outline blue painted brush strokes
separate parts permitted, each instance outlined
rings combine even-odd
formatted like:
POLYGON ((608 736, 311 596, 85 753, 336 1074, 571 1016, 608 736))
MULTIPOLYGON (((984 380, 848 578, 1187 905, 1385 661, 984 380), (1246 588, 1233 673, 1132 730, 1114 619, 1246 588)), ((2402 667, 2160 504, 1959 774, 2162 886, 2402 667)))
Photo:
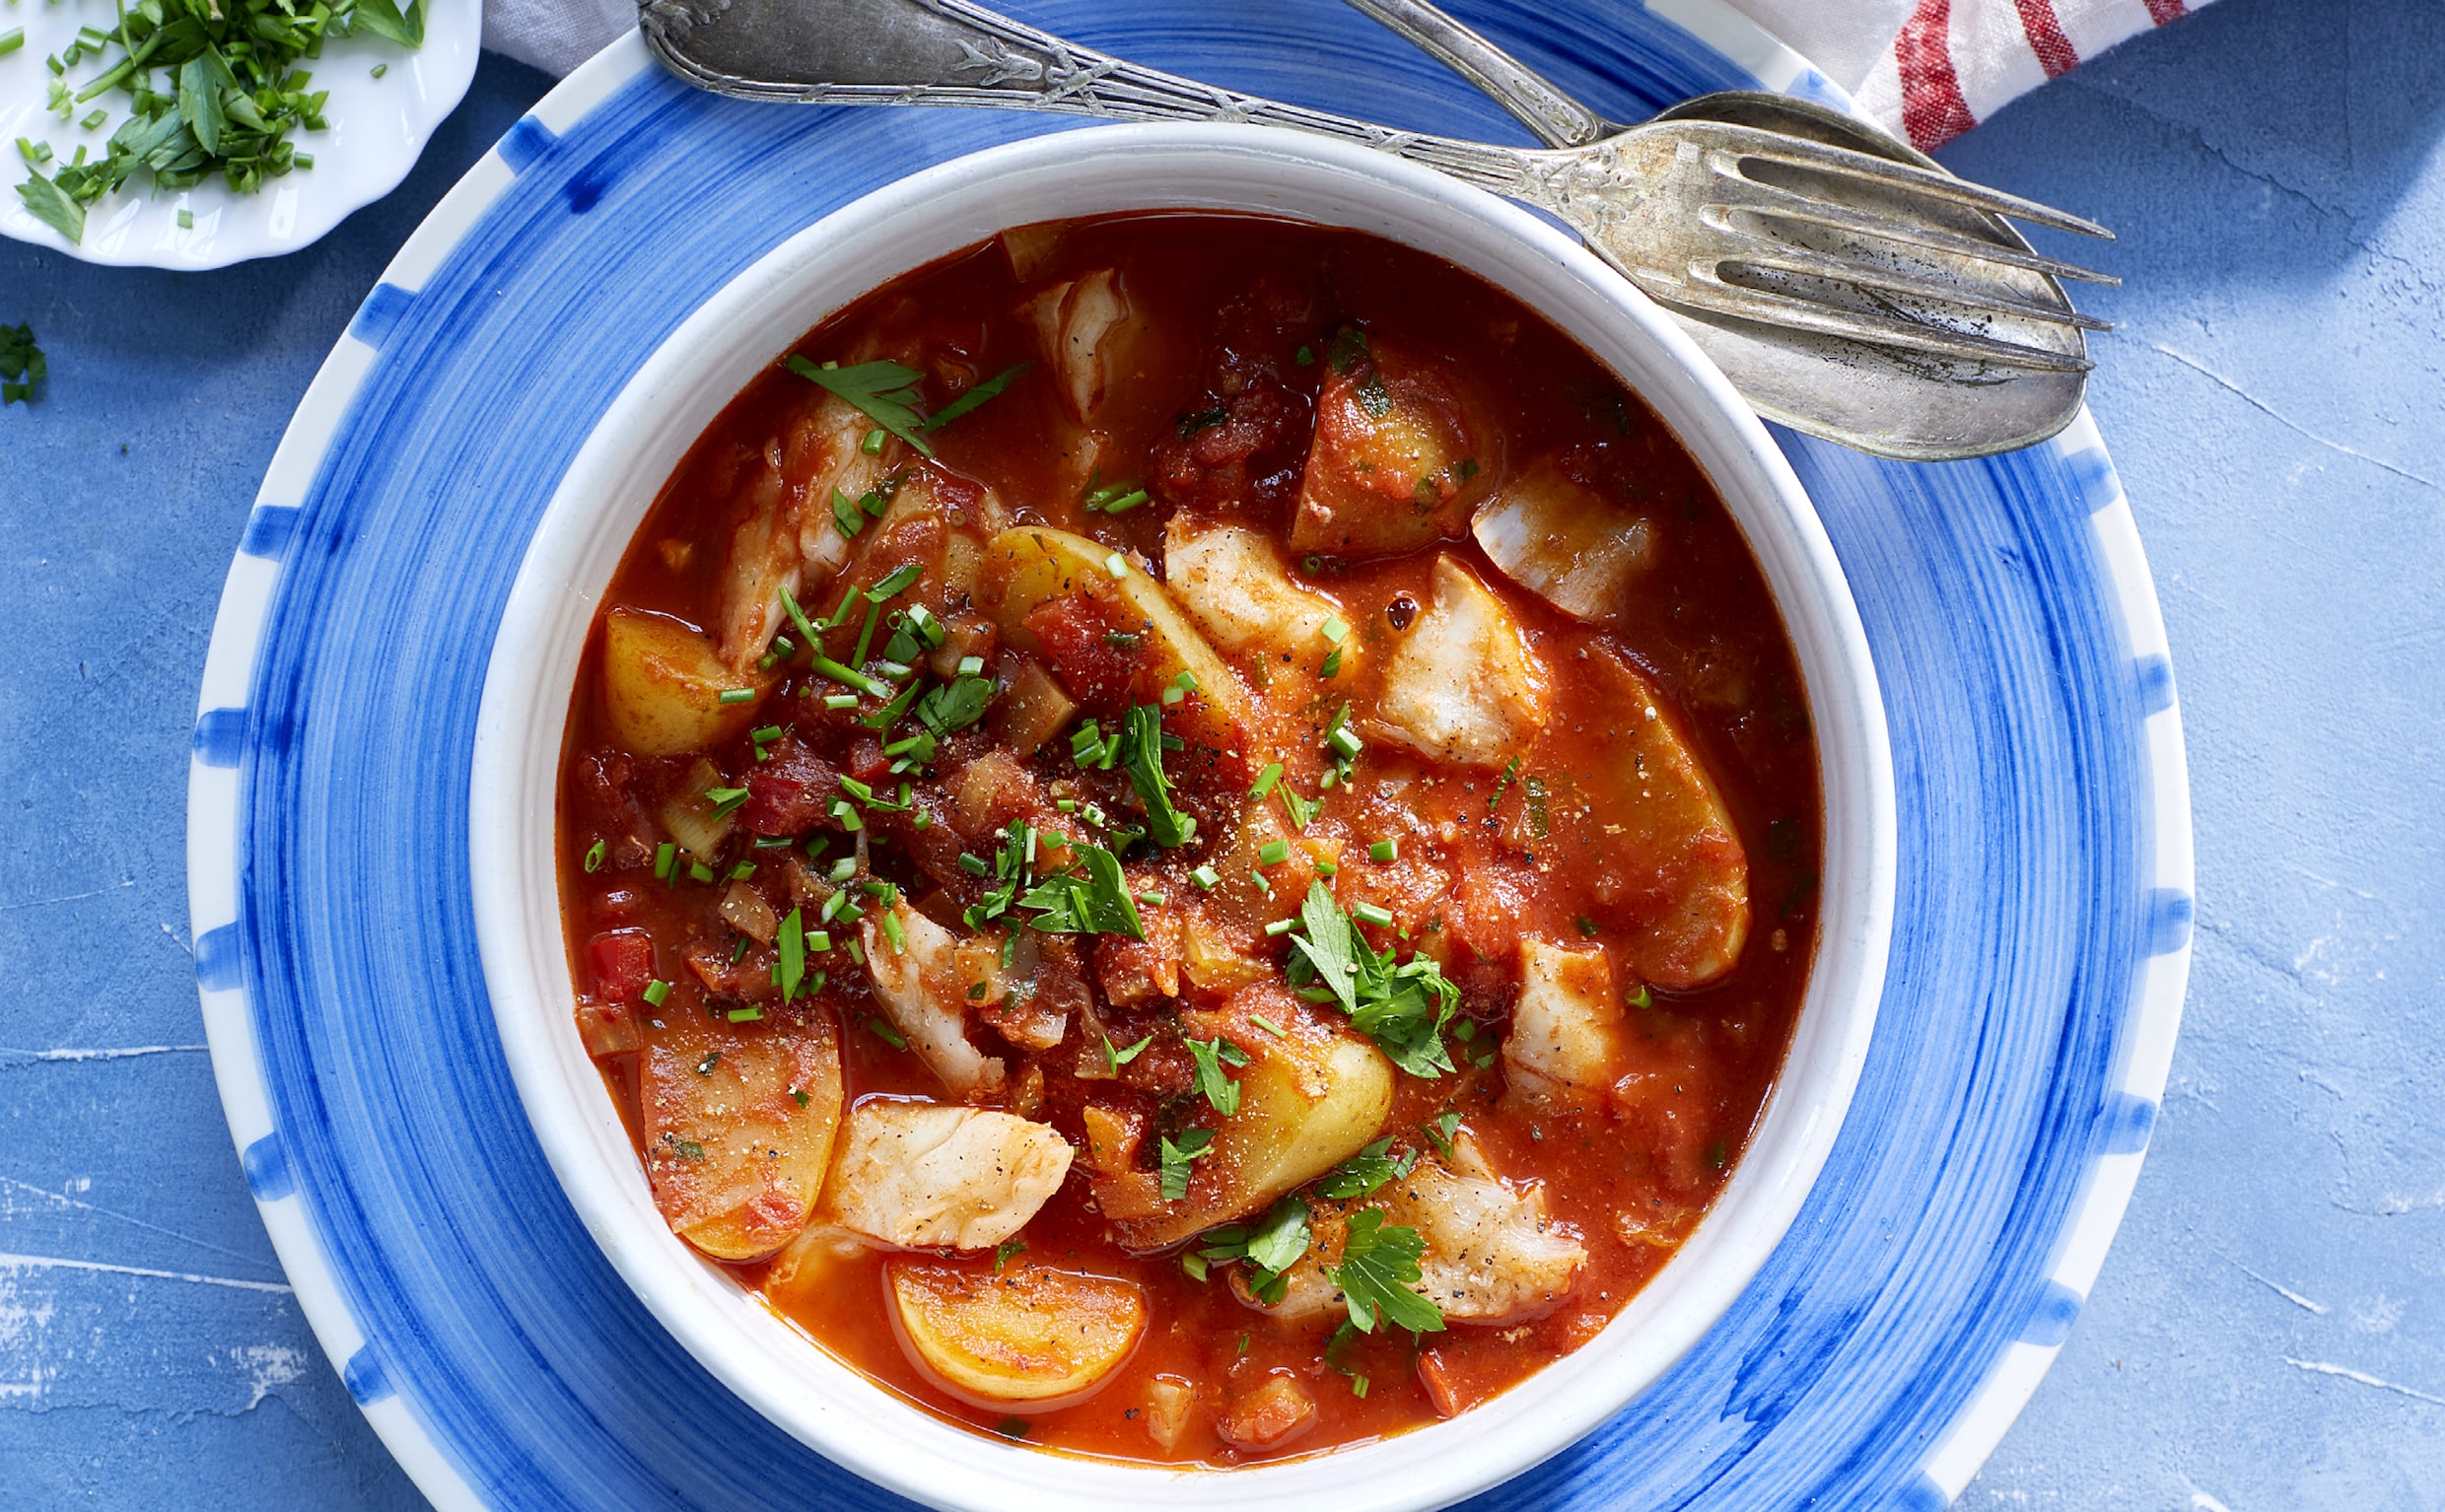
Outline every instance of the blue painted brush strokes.
MULTIPOLYGON (((493 1034, 463 881, 467 755, 492 633, 527 535, 589 426, 642 360, 712 291, 794 231, 918 165, 1071 122, 1036 117, 742 107, 644 76, 555 138, 523 120, 502 143, 517 179, 415 294, 380 287, 351 329, 380 352, 277 553, 286 561, 241 730, 243 918, 197 943, 199 977, 246 987, 278 1135, 256 1188, 299 1191, 369 1344, 344 1369, 360 1402, 397 1390, 468 1480, 497 1507, 764 1509, 775 1485, 829 1508, 901 1505, 829 1467, 729 1397, 636 1303, 567 1206, 527 1129, 493 1034)), ((1855 1107, 1816 1196, 1739 1305, 1681 1364, 1605 1430, 1479 1504, 1492 1508, 1940 1505, 1920 1465, 2009 1343, 2055 1328, 2049 1258, 2096 1157, 2145 1140, 2141 1114, 2106 1115, 2136 965, 2166 934, 2148 884, 2140 724, 2152 705, 2099 573, 2088 515, 2113 490, 2101 458, 2044 448, 1988 462, 1901 467, 1783 435, 1853 580, 1889 698, 1902 820, 1896 969, 1855 1107)), ((1499 112, 1352 14, 1276 0, 1172 28, 1070 0, 1026 7, 1031 20, 1153 62, 1305 103, 1353 104, 1393 122, 1519 140, 1499 112)), ((1634 116, 1687 94, 1750 82, 1659 21, 1570 0, 1528 16, 1458 6, 1611 113, 1634 116)))

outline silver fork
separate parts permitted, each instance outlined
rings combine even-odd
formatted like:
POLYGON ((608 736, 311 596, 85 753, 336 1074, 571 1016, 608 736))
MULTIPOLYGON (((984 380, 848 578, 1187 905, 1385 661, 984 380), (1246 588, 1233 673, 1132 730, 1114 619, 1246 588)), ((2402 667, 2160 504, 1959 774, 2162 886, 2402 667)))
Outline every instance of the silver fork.
POLYGON ((843 104, 942 104, 1049 110, 1124 119, 1225 121, 1289 127, 1357 141, 1434 168, 1556 216, 1653 298, 1713 316, 1743 350, 1725 372, 1770 416, 1885 455, 1974 455, 2035 441, 2069 420, 2088 364, 2080 332, 2100 323, 2070 312, 2054 278, 2108 280, 1991 230, 1994 215, 2104 237, 2104 228, 2014 196, 1963 182, 1934 169, 1736 121, 1670 117, 1553 150, 1521 149, 1408 132, 1180 78, 1082 47, 960 0, 644 0, 640 23, 650 48, 680 77, 702 88, 752 100, 843 104), (1833 373, 1858 369, 1864 353, 1903 378, 1908 403, 1844 395, 1837 381, 1776 382, 1778 349, 1833 373), (2025 402, 2002 427, 1978 413, 2001 389, 2026 379, 2052 392, 2034 434, 2025 402))

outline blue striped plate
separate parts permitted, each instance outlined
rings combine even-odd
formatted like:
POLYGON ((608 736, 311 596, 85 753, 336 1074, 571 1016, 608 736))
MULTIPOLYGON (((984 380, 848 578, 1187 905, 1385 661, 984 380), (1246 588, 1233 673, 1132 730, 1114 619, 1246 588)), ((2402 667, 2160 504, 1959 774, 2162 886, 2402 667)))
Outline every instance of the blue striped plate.
MULTIPOLYGON (((226 585, 203 679, 190 783, 189 884, 201 994, 222 1096, 256 1200, 308 1316, 376 1428, 439 1506, 761 1509, 782 1498, 847 1509, 902 1505, 819 1459, 728 1396, 628 1292, 562 1197, 527 1125, 493 1031, 465 880, 469 754, 492 636, 528 536, 575 450, 632 372, 715 289, 811 220, 920 166, 1074 121, 994 113, 749 107, 692 93, 660 76, 632 35, 568 79, 469 172, 401 250, 312 385, 271 466, 226 585)), ((2191 859, 2186 777, 2163 631, 2131 515, 2095 428, 2084 418, 2052 444, 1978 463, 1893 464, 1779 433, 1850 574, 1886 693, 1899 797, 1901 873, 1889 986, 1851 1117, 1809 1205, 1740 1301, 1679 1364, 1604 1429, 1489 1498, 1507 1508, 1940 1506, 1973 1476, 2061 1347, 2128 1202, 2167 1071, 2189 960, 2191 859)), ((1412 127, 1519 140, 1494 107, 1354 13, 1306 0, 1241 0, 1155 16, 1095 0, 1036 0, 1027 20, 1162 67, 1412 127)), ((1839 100, 1806 64, 1709 0, 1561 0, 1530 10, 1458 0, 1454 8, 1618 119, 1711 89, 1762 86, 1839 100)))

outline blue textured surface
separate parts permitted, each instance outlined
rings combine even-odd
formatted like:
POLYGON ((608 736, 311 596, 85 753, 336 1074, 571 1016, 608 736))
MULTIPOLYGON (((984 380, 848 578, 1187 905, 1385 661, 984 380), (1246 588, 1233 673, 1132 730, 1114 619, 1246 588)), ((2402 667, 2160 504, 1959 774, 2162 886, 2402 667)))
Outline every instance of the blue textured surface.
MULTIPOLYGON (((1965 172, 2104 216, 2128 234, 2106 259, 2135 285, 2097 302, 2127 329, 2106 343, 2096 401, 2153 554, 2180 663, 2202 843, 2199 965, 2185 1045, 2163 1114, 2110 1105, 2092 1134, 2113 1148, 2155 1139, 2126 1234, 2075 1325, 2036 1286, 1982 1313, 1995 1338, 2069 1325, 2066 1354, 1969 1505, 2435 1507, 2445 1468, 2438 1228, 2445 1179, 2433 1103, 2445 1037, 2421 1012, 2437 982, 2439 646, 2437 287, 2444 203, 2435 6, 2326 7, 2307 0, 2232 0, 2012 109, 1950 155, 1965 172)), ((493 63, 409 186, 297 259, 206 278, 94 273, 15 247, 0 250, 0 319, 34 318, 57 374, 42 409, 0 414, 0 521, 30 620, 0 686, 0 765, 21 801, 0 844, 0 959, 33 987, 8 1011, 0 1094, 12 1153, 0 1167, 0 1252, 169 1272, 167 1277, 0 1262, 0 1493, 25 1504, 360 1507, 414 1502, 280 1291, 245 1191, 289 1161, 233 1159, 202 1060, 180 930, 179 843, 193 687, 227 553, 294 398, 408 226, 539 88, 533 76, 493 63), (113 1060, 35 1060, 28 1051, 156 1048, 113 1060)), ((626 1300, 546 1187, 524 1134, 473 1145, 444 1115, 461 1089, 507 1098, 495 1054, 362 1089, 334 1063, 329 1097, 369 1091, 446 1157, 448 1180, 500 1183, 533 1206, 395 1249, 466 1261, 521 1318, 547 1318, 567 1287, 611 1288, 592 1327, 629 1341, 628 1371, 692 1371, 626 1300), (576 1265, 544 1275, 504 1263, 504 1245, 556 1249, 574 1236, 576 1265)), ((470 1442, 654 1504, 642 1467, 658 1455, 722 1454, 745 1502, 775 1447, 749 1427, 632 1396, 610 1402, 616 1444, 502 1442, 532 1406, 469 1423, 470 1442)), ((1969 552, 1946 639, 2008 638, 2027 576, 2076 570, 2061 520, 2035 512, 2004 539, 1929 495, 1903 499, 1887 571, 1969 552)), ((1754 1341, 1740 1382, 1759 1417, 1674 1425, 1684 1465, 1773 1427, 1823 1330, 1754 1341)), ((482 1019, 469 958, 405 1000, 361 1004, 352 1032, 403 1042, 482 1019)), ((1886 1484, 1888 1505, 1932 1505, 1906 1473, 1923 1446, 1895 1442, 1821 1473, 1886 1484)), ((400 647, 486 588, 425 584, 371 633, 400 647)), ((388 699, 403 674, 370 646, 315 649, 388 699)), ((2045 1026, 1955 1000, 1998 1056, 2045 1026)), ((585 191, 562 197, 614 217, 633 186, 583 157, 585 191)), ((2060 800, 2045 746, 2012 781, 2015 804, 2060 800)), ((1942 1325, 1916 1293, 1866 1322, 1907 1337, 1942 1325)), ((403 869, 359 884, 416 916, 434 904, 403 869)), ((1902 777, 1964 802, 1991 779, 1936 766, 1902 777)), ((2020 688, 2040 723, 2064 691, 2042 660, 2020 688)), ((1946 1222, 2043 1228, 2044 1216, 1967 1204, 1946 1222)), ((1844 457, 1808 476, 1842 528, 1844 457)), ((1934 1413, 1950 1384, 1936 1371, 1893 1401, 1934 1413)), ((428 1337, 390 1336, 408 1353, 462 1347, 448 1319, 428 1337)), ((1780 1503, 1759 1486, 1723 1481, 1705 1505, 1780 1503)), ((520 1341, 541 1355, 585 1342, 541 1330, 520 1341)), ((2149 684, 2132 668, 2115 699, 2144 710, 2149 684)), ((1968 877, 1926 905, 1975 911, 1968 877)), ((1959 1095, 1930 1067, 1905 1094, 1959 1095)), ((1942 718, 1948 688, 1895 718, 1942 718)), ((1866 605, 1881 655, 1899 631, 1866 605)), ((904 118, 892 140, 948 143, 904 118)), ((518 427, 497 418, 483 447, 509 447, 518 427)), ((1821 1293, 1805 1305, 1841 1317, 1850 1298, 1821 1293)), ((503 487, 545 464, 512 455, 503 487)), ((1910 1234, 1878 1262, 1908 1271, 1910 1234)), ((448 833, 416 851, 455 861, 448 833)), ((580 385, 549 402, 600 404, 580 385)))

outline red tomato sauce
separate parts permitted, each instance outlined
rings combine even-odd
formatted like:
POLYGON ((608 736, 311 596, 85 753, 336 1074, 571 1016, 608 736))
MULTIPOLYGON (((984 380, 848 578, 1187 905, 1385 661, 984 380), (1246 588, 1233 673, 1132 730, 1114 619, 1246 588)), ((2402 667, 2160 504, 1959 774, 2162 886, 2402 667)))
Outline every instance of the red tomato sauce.
MULTIPOLYGON (((1672 1256, 1732 1172, 1788 1047, 1814 948, 1821 811, 1816 754, 1793 652, 1754 558, 1704 473, 1649 410, 1566 334, 1468 273, 1367 236, 1243 217, 1140 215, 1038 229, 944 258, 873 293, 791 346, 810 363, 905 362, 909 410, 935 415, 989 377, 1020 368, 1004 391, 931 432, 932 462, 859 414, 854 457, 823 449, 827 390, 777 362, 728 405, 666 484, 610 584, 573 697, 559 803, 563 905, 581 1026, 682 1235, 729 1234, 734 1273, 818 1345, 925 1411, 1060 1450, 1143 1461, 1224 1466, 1397 1434, 1462 1411, 1589 1341, 1672 1256), (1567 1286, 1531 1305, 1416 1334, 1379 1318, 1369 1334, 1249 1306, 1199 1244, 1132 1245, 1171 1207, 1218 1202, 1218 1159, 1192 1164, 1187 1197, 1157 1203, 1160 1139, 1223 1126, 1186 1042, 1227 1043, 1260 1063, 1290 1043, 1365 1042, 1340 1009, 1291 993, 1287 928, 1317 885, 1393 960, 1430 956, 1457 994, 1436 1076, 1397 1071, 1378 1131, 1391 1158, 1484 1170, 1544 1204, 1541 1232, 1584 1251, 1567 1286), (1032 997, 970 1002, 962 1033, 1001 1078, 960 1094, 894 1023, 837 922, 787 995, 775 923, 796 909, 810 933, 836 862, 866 857, 843 885, 872 927, 898 896, 953 938, 995 941, 1023 908, 969 926, 1013 815, 1048 836, 1113 842, 1148 939, 1033 931, 1032 997), (838 1061, 838 1126, 878 1093, 1013 1113, 1055 1131, 1075 1153, 1057 1189, 998 1247, 899 1246, 843 1234, 834 1178, 773 1179, 727 1210, 723 1180, 765 1134, 827 1107, 826 1057, 838 1061), (1049 1269, 1136 1283, 1145 1323, 1127 1355, 1075 1404, 1043 1409, 951 1391, 909 1341, 886 1269, 916 1263, 988 1276, 1049 1269), (739 588, 762 560, 787 563, 810 621, 905 565, 919 574, 885 611, 921 605, 991 688, 985 719, 939 738, 931 760, 896 772, 886 748, 921 726, 867 727, 881 703, 811 666, 796 625, 739 588), (1394 669, 1437 607, 1437 559, 1459 568, 1507 617, 1542 722, 1502 761, 1443 761, 1386 731, 1394 669), (1259 534, 1295 589, 1325 594, 1341 632, 1215 651, 1231 684, 1180 689, 1112 583, 1163 580, 1169 541, 1231 525, 1259 534), (1470 523, 1534 473, 1640 541, 1643 564, 1592 624, 1511 579, 1470 523), (1620 1015, 1600 1087, 1585 1095, 1529 1096, 1507 1054, 1527 941, 1601 959, 1620 1015), (668 616, 689 654, 722 660, 740 697, 694 711, 710 737, 692 747, 617 701, 613 614, 668 616), (1162 759, 1191 843, 1115 838, 1150 817, 1124 767, 1080 767, 1075 738, 1087 718, 1111 738, 1134 704, 1153 704, 1181 744, 1162 759), (1111 558, 1027 612, 997 620, 993 527, 1072 531, 1111 558), (1739 867, 1747 930, 1728 966, 1670 939, 1689 879, 1739 867), (1656 723, 1675 732, 1718 803, 1718 830, 1687 834, 1647 814, 1656 723), (1029 311, 1116 289, 1127 310, 1080 365, 1029 311), (1010 755, 1034 705, 1018 688, 1043 673, 1077 705, 1031 754, 1010 755), (698 786, 735 797, 700 859, 667 820, 698 786), (886 470, 899 491, 869 511, 823 482, 886 470), (1340 770, 1328 738, 1342 708, 1361 750, 1340 770), (1135 1147, 1107 1171, 1088 1114, 1135 1147), (1332 514, 1294 547, 1303 498, 1332 514), (849 557, 836 576, 792 543, 849 557)), ((817 640, 836 665, 852 658, 863 605, 817 640)), ((949 689, 956 662, 924 645, 910 681, 949 689)), ((1361 1209, 1299 1188, 1319 1231, 1361 1209)))

